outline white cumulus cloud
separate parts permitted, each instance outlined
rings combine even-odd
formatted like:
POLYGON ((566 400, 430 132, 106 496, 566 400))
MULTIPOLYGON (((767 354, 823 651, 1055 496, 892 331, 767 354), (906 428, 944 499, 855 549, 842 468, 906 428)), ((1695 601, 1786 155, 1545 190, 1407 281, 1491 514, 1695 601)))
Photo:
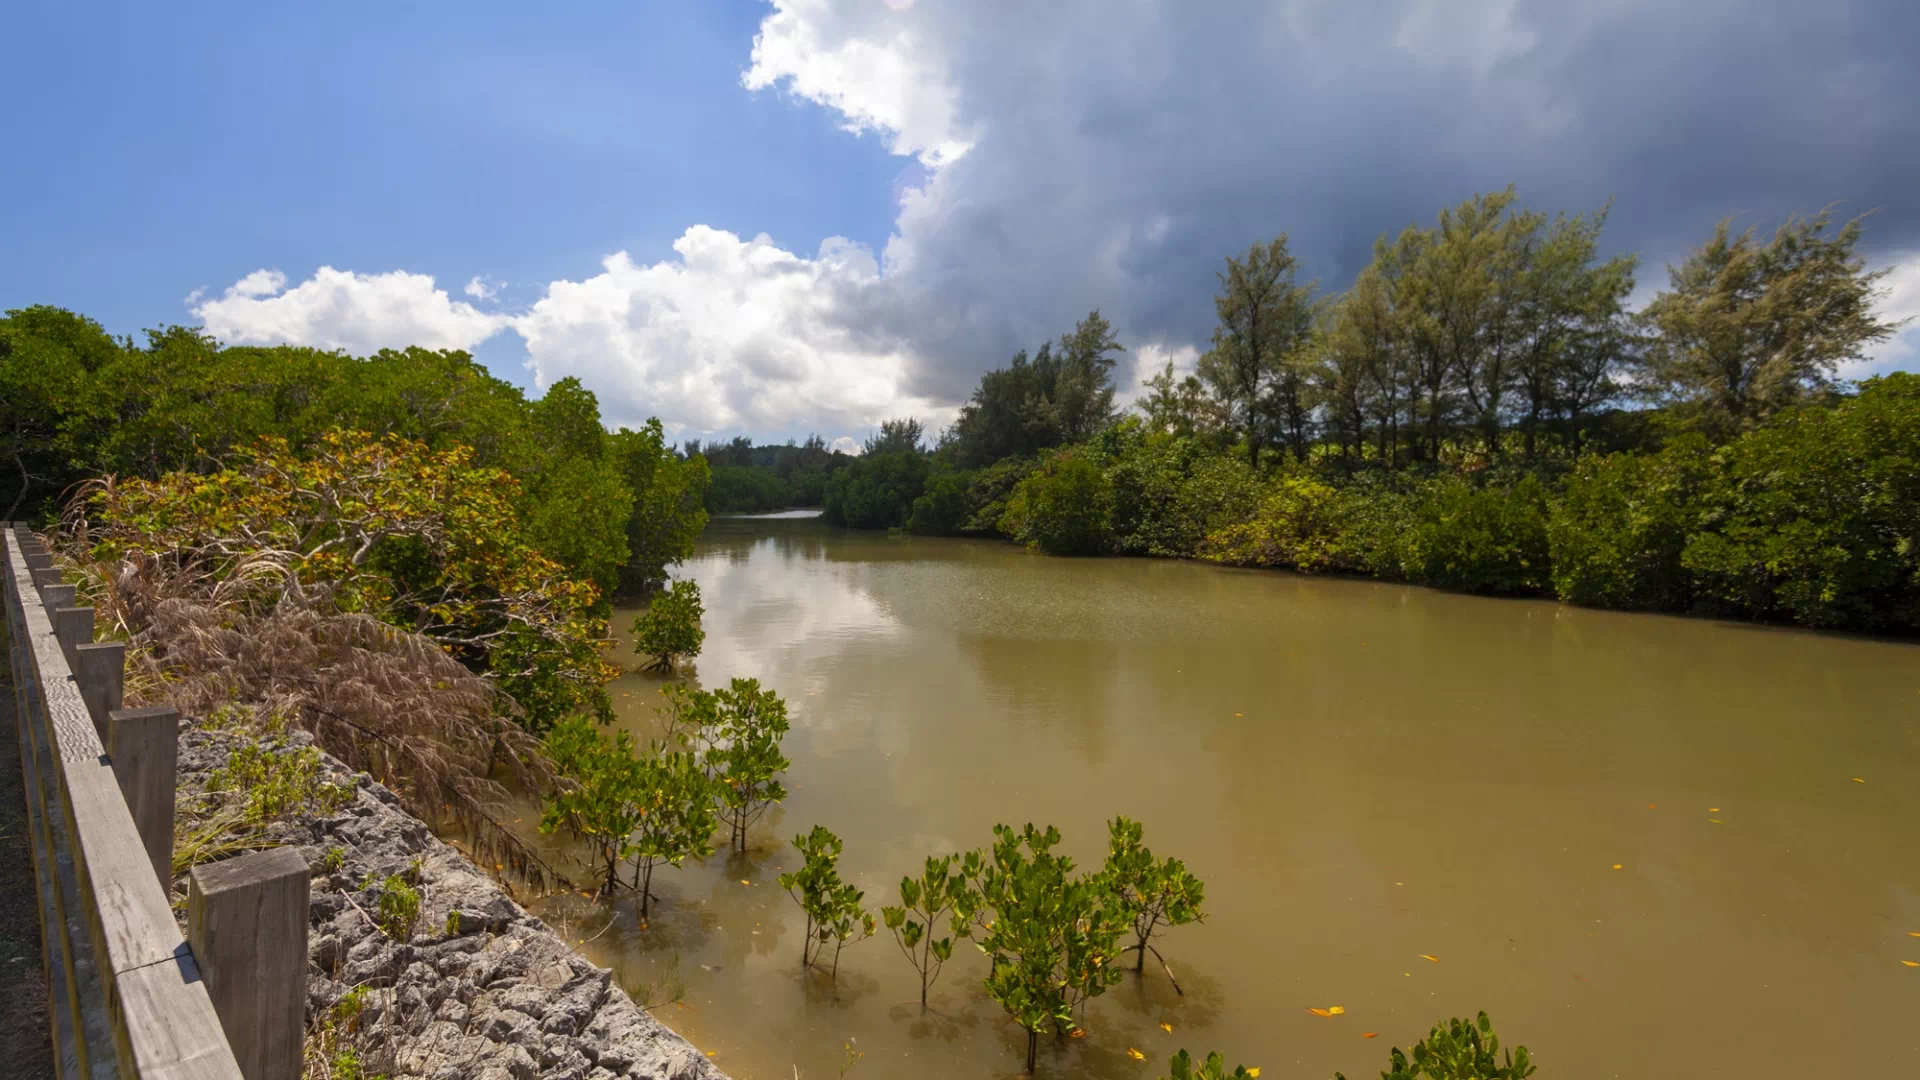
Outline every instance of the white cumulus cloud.
POLYGON ((431 348, 469 349, 507 325, 503 316, 480 312, 467 302, 455 301, 430 276, 403 271, 363 274, 322 266, 311 278, 288 290, 286 276, 278 270, 258 269, 227 288, 218 298, 200 300, 190 309, 212 336, 232 344, 298 344, 359 353, 416 345, 431 348))
POLYGON ((879 266, 870 250, 840 238, 829 238, 811 259, 784 250, 763 235, 747 240, 725 231, 695 225, 673 244, 679 258, 641 266, 623 252, 604 259, 602 272, 581 281, 554 281, 528 312, 514 319, 542 384, 575 375, 599 392, 613 421, 630 423, 653 414, 677 426, 705 432, 813 427, 829 432, 868 428, 887 418, 911 414, 944 420, 951 412, 904 389, 909 358, 899 344, 855 328, 865 294, 880 285, 879 266))
POLYGON ((793 94, 841 112, 849 131, 887 133, 894 153, 917 155, 929 166, 954 161, 971 149, 972 142, 957 120, 957 95, 948 80, 943 54, 910 2, 857 8, 824 0, 774 0, 775 12, 764 19, 752 46, 751 65, 742 77, 742 84, 753 91, 782 85, 793 94))

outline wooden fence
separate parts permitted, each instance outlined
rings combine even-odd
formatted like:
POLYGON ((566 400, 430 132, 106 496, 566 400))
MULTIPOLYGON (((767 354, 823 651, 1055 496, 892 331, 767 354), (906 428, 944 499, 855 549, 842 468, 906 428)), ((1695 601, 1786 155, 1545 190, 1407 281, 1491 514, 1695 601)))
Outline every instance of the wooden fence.
POLYGON ((25 796, 39 899, 55 1058, 61 1080, 298 1080, 304 1027, 309 889, 307 864, 297 852, 280 848, 193 869, 188 890, 188 934, 183 936, 170 904, 178 719, 171 709, 122 709, 125 645, 93 642, 94 610, 75 605, 75 586, 64 583, 43 543, 22 526, 0 523, 0 556, 25 796))

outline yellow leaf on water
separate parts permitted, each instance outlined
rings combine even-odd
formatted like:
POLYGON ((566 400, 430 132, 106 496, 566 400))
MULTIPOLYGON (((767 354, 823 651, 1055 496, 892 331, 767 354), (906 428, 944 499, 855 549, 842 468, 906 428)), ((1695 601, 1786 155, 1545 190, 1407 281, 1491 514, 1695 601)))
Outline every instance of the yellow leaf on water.
POLYGON ((1853 781, 1857 783, 1865 783, 1864 778, 1854 777, 1853 781))
POLYGON ((1344 1014, 1346 1010, 1342 1006, 1334 1005, 1328 1009, 1329 1014, 1334 1015, 1339 1015, 1344 1014))
POLYGON ((743 885, 750 885, 751 883, 750 881, 745 879, 741 879, 740 883, 743 885))
POLYGON ((1612 869, 1619 870, 1623 868, 1623 864, 1612 864, 1612 869))
POLYGON ((1720 808, 1709 808, 1709 813, 1715 813, 1719 812, 1720 808))
POLYGON ((1721 819, 1709 819, 1711 823, 1719 824, 1724 823, 1721 819))
POLYGON ((1246 1070, 1248 1075, 1251 1077, 1258 1077, 1260 1074, 1260 1069, 1257 1067, 1251 1067, 1246 1070))
POLYGON ((1920 962, 1901 960, 1902 964, 1911 968, 1920 968, 1920 962))
POLYGON ((1309 1007, 1308 1010, 1311 1014, 1323 1017, 1329 1017, 1332 1015, 1331 1010, 1313 1007, 1309 1007))
POLYGON ((1137 1049, 1129 1047, 1127 1051, 1129 1056, 1136 1060, 1145 1060, 1145 1054, 1137 1049))
POLYGON ((1916 931, 1912 932, 1909 932, 1909 936, 1912 937, 1920 938, 1920 931, 1916 931))
POLYGON ((1077 1028, 1069 1034, 1071 1038, 1083 1038, 1087 1036, 1087 1031, 1083 1028, 1077 1028))
POLYGON ((1361 1032, 1363 1038, 1371 1039, 1377 1037, 1379 1033, 1377 1032, 1361 1032))
POLYGON ((1171 1024, 1164 1021, 1160 1023, 1160 1027, 1165 1031, 1172 1034, 1173 1029, 1171 1024))
POLYGON ((1431 962, 1438 963, 1439 959, 1435 956, 1427 954, 1419 954, 1421 958, 1425 959, 1431 962))

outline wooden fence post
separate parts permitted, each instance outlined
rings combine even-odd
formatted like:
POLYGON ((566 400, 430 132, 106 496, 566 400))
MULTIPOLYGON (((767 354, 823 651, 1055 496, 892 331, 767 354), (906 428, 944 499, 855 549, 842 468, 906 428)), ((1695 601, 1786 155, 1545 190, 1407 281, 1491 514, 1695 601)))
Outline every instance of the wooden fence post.
POLYGON ((71 665, 75 680, 103 744, 109 746, 108 721, 110 714, 123 706, 126 645, 120 642, 78 644, 71 652, 71 665))
POLYGON ((76 647, 93 642, 93 609, 89 607, 59 606, 48 605, 55 635, 71 667, 73 663, 76 647))
POLYGON ((112 767, 163 891, 170 891, 177 776, 178 712, 170 706, 111 711, 106 742, 112 767))
POLYGON ((298 1080, 301 1075, 308 959, 307 946, 311 871, 297 849, 281 847, 192 868, 188 900, 188 942, 245 1080, 298 1080))

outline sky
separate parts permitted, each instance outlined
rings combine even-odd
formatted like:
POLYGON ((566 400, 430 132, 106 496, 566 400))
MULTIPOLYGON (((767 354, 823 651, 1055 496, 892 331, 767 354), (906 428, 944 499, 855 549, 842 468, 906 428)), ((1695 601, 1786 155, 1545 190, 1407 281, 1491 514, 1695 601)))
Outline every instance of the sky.
MULTIPOLYGON (((1725 216, 1768 230, 1792 212, 1867 213, 1865 255, 1886 277, 1885 317, 1920 317, 1920 5, 1897 0, 704 0, 537 5, 472 0, 463 4, 24 4, 8 8, 0 97, 7 133, 0 176, 0 309, 45 302, 83 312, 119 335, 168 324, 197 325, 230 344, 298 343, 365 353, 413 344, 470 350, 497 375, 533 391, 576 375, 616 426, 658 415, 676 437, 857 440, 890 416, 947 423, 983 373, 1101 310, 1130 350, 1117 373, 1124 388, 1205 348, 1222 260, 1281 232, 1324 289, 1344 287, 1380 236, 1511 182, 1529 207, 1577 214, 1611 203, 1604 247, 1641 255, 1640 299, 1725 216)), ((1845 374, 1920 368, 1920 318, 1845 374)))

